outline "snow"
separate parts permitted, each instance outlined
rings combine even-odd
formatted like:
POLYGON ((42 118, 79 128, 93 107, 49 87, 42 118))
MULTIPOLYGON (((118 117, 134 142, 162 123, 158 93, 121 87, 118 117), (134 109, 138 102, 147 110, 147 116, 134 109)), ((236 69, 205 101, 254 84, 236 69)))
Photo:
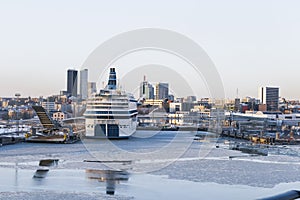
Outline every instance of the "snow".
POLYGON ((103 200, 101 199, 108 200, 113 200, 118 199, 123 200, 127 200, 134 199, 131 197, 126 197, 118 195, 114 196, 110 196, 102 194, 96 193, 86 193, 66 192, 58 193, 51 191, 52 192, 46 191, 40 191, 36 192, 4 192, 0 194, 0 200, 8 200, 6 199, 15 200, 29 200, 27 199, 36 200, 46 199, 49 200, 70 200, 68 199, 77 200, 103 200))

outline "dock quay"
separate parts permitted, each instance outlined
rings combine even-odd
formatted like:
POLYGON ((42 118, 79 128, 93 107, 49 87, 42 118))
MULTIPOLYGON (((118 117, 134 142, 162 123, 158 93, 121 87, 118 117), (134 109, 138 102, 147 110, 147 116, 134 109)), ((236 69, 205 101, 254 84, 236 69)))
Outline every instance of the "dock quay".
POLYGON ((147 130, 151 131, 155 130, 162 131, 208 131, 208 128, 206 127, 189 126, 188 126, 139 126, 138 125, 137 130, 147 130))
MULTIPOLYGON (((236 144, 230 145, 229 149, 234 150, 240 151, 247 154, 253 155, 268 156, 268 151, 266 150, 267 146, 262 147, 244 143, 238 143, 240 144, 236 144)), ((234 158, 233 156, 229 156, 230 159, 234 158)))
POLYGON ((76 123, 72 123, 66 124, 63 125, 53 120, 45 109, 41 106, 32 106, 33 109, 36 113, 39 119, 42 126, 43 127, 32 127, 30 132, 28 132, 25 136, 25 140, 26 142, 49 143, 72 143, 76 142, 80 140, 85 130, 84 131, 83 125, 77 125, 76 123))
POLYGON ((281 145, 299 145, 300 143, 300 138, 294 137, 293 134, 289 133, 288 134, 275 132, 265 132, 258 130, 245 131, 241 132, 238 130, 234 128, 230 127, 223 127, 222 130, 221 136, 224 137, 228 137, 246 140, 257 144, 281 145))
POLYGON ((9 134, 11 135, 0 135, 0 146, 6 145, 13 144, 21 142, 24 142, 25 140, 26 139, 22 136, 15 135, 9 134))

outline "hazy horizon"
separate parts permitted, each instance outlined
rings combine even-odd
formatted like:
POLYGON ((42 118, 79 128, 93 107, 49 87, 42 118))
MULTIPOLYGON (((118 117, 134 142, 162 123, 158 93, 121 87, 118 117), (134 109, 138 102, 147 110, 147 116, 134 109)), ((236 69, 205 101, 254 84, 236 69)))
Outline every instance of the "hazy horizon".
MULTIPOLYGON (((67 69, 80 69, 84 68, 83 64, 92 51, 105 41, 118 34, 128 31, 146 27, 173 30, 186 36, 198 43, 206 52, 215 65, 223 82, 226 98, 233 98, 237 96, 237 87, 241 98, 246 96, 257 97, 259 86, 280 86, 280 96, 290 99, 300 99, 298 88, 300 81, 298 77, 300 58, 298 54, 300 50, 300 14, 298 10, 300 1, 270 1, 240 1, 236 0, 222 1, 200 1, 194 0, 182 2, 178 1, 153 1, 149 2, 133 1, 98 1, 94 0, 82 1, 55 1, 44 2, 33 0, 24 1, 18 0, 0 2, 1 31, 0 36, 1 69, 0 78, 1 90, 0 97, 13 97, 15 93, 21 93, 21 97, 28 97, 47 96, 58 93, 62 90, 66 90, 67 69)), ((143 74, 134 81, 142 82, 143 74)), ((124 63, 125 67, 130 63, 124 63)))

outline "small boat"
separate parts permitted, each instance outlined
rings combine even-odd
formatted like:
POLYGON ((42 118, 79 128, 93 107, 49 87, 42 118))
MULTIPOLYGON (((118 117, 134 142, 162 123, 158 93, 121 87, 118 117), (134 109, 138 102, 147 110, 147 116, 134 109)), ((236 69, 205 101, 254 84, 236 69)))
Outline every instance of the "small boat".
POLYGON ((172 125, 167 125, 163 126, 161 130, 164 131, 178 131, 179 129, 179 127, 175 125, 171 124, 172 125))

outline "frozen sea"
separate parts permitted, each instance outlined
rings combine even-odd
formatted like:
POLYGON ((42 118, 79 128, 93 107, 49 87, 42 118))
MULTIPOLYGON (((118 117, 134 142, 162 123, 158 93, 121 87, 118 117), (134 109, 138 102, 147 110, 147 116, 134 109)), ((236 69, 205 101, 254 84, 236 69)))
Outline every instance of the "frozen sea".
POLYGON ((268 156, 250 155, 237 151, 229 150, 229 139, 211 137, 205 137, 200 140, 194 140, 196 132, 176 132, 138 131, 133 137, 127 140, 86 140, 72 144, 19 143, 0 147, 0 199, 73 199, 182 199, 257 199, 270 196, 292 190, 300 190, 300 146, 280 146, 267 148, 268 156), (45 166, 40 166, 40 160, 46 159, 58 160, 53 165, 45 166))

